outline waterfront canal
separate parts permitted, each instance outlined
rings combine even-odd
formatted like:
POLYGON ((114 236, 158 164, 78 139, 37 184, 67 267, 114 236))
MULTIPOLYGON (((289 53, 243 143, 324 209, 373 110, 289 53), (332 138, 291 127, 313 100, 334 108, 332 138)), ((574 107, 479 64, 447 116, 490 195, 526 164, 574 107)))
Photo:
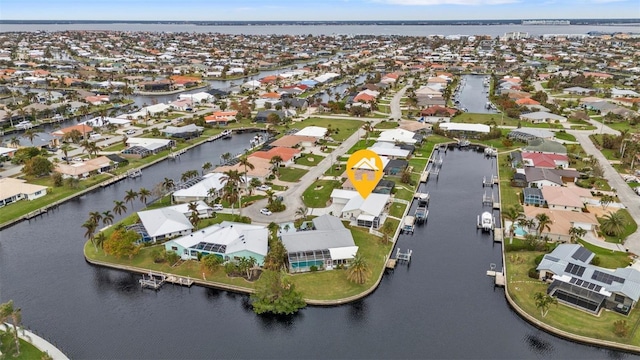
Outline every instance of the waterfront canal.
POLYGON ((246 148, 252 135, 234 135, 232 140, 207 143, 189 151, 176 162, 164 161, 146 169, 139 180, 129 179, 62 205, 56 211, 30 222, 23 222, 0 232, 0 302, 12 299, 22 309, 23 323, 49 339, 73 359, 100 358, 136 359, 275 358, 485 358, 489 359, 540 358, 632 358, 626 354, 564 341, 531 327, 508 307, 502 289, 494 289, 491 279, 485 275, 490 263, 501 265, 500 246, 493 244, 491 237, 476 230, 475 219, 482 211, 482 177, 496 172, 496 161, 471 150, 449 150, 443 157, 444 162, 438 178, 432 177, 420 190, 431 194, 428 223, 416 228, 414 235, 401 235, 397 247, 414 250, 411 265, 398 265, 394 271, 385 275, 379 288, 371 296, 351 304, 329 308, 310 307, 289 318, 260 317, 252 312, 247 296, 198 287, 186 288, 167 286, 158 291, 141 290, 137 282, 140 276, 92 266, 84 261, 82 250, 84 242, 82 224, 89 212, 111 209, 114 199, 121 199, 127 189, 151 188, 165 177, 177 178, 186 170, 199 168, 206 160, 216 164, 222 152, 239 152, 246 148))
POLYGON ((459 89, 456 94, 455 98, 459 103, 459 108, 464 108, 466 112, 475 113, 483 113, 494 114, 497 112, 492 109, 488 109, 486 105, 489 100, 489 86, 490 76, 486 75, 464 75, 460 77, 459 89))

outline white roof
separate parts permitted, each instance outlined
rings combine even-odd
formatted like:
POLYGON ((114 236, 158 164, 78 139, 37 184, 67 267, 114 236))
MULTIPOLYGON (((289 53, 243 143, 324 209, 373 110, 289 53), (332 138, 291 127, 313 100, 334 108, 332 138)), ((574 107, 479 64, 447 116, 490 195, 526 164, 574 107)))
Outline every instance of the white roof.
POLYGON ((193 226, 185 214, 169 207, 144 211, 140 211, 137 213, 148 234, 152 237, 174 233, 191 229, 193 229, 193 226))
POLYGON ((195 101, 200 102, 203 100, 209 100, 213 98, 214 97, 210 94, 205 92, 197 92, 199 93, 189 94, 180 94, 178 98, 181 99, 187 99, 191 100, 191 99, 195 101))
POLYGON ((98 116, 100 117, 95 117, 86 121, 81 122, 78 124, 85 124, 89 126, 95 127, 99 127, 103 126, 107 124, 122 125, 126 125, 131 123, 131 121, 126 119, 110 117, 103 117, 105 118, 98 116))
POLYGON ((181 127, 169 126, 166 127, 161 131, 167 134, 177 134, 195 132, 199 132, 204 130, 204 127, 198 126, 194 124, 189 124, 181 127))
POLYGON ((225 183, 220 180, 225 176, 223 173, 209 173, 204 176, 204 179, 199 182, 188 188, 175 191, 173 194, 174 197, 207 197, 208 195, 209 189, 213 188, 217 191, 223 188, 225 183))
POLYGON ((20 194, 30 195, 48 188, 45 186, 38 185, 26 183, 26 180, 4 177, 6 178, 0 178, 0 201, 20 194))
POLYGON ((350 246, 346 247, 334 248, 329 248, 330 255, 332 260, 349 259, 353 259, 357 253, 359 247, 357 246, 350 246))
POLYGON ((458 123, 449 122, 447 123, 441 123, 440 126, 442 128, 451 131, 467 131, 472 132, 489 133, 491 128, 487 125, 482 124, 478 124, 458 123))
POLYGON ((342 213, 350 211, 359 210, 364 213, 370 215, 375 216, 379 216, 383 213, 384 208, 390 197, 390 195, 386 194, 370 193, 365 200, 357 191, 343 190, 352 192, 352 196, 342 209, 342 213))
MULTIPOLYGON (((174 205, 169 207, 167 207, 182 213, 186 215, 190 213, 189 207, 189 203, 186 203, 182 204, 174 205)), ((197 206, 195 211, 201 212, 213 209, 209 206, 203 201, 200 200, 195 202, 197 206)))
POLYGON ((385 142, 377 142, 372 146, 368 149, 379 155, 384 156, 406 157, 410 154, 410 150, 405 150, 391 143, 385 142))
POLYGON ((361 214, 357 217, 358 220, 367 221, 371 221, 375 220, 375 216, 371 215, 361 214))
POLYGON ((226 254, 235 253, 246 250, 266 257, 268 246, 268 229, 264 226, 224 221, 224 222, 197 231, 174 240, 174 242, 186 248, 188 248, 202 242, 222 245, 226 246, 226 254))
POLYGON ((536 120, 545 120, 549 119, 563 121, 567 120, 567 118, 562 116, 557 115, 552 113, 541 111, 537 112, 533 112, 533 113, 522 114, 520 117, 522 118, 536 120))
POLYGON ((327 129, 322 127, 314 126, 309 126, 302 129, 295 134, 295 135, 300 136, 309 136, 319 138, 324 137, 327 131, 327 129))
POLYGON ((172 140, 168 139, 150 138, 143 138, 133 137, 127 139, 127 146, 138 146, 146 148, 152 150, 158 148, 162 146, 167 146, 172 140))
POLYGON ((377 140, 379 141, 395 143, 396 141, 401 142, 407 144, 414 144, 418 141, 414 139, 415 133, 407 130, 396 128, 397 129, 386 130, 381 132, 377 140))
POLYGON ((0 147, 0 156, 11 153, 11 152, 15 152, 17 149, 12 148, 0 147))

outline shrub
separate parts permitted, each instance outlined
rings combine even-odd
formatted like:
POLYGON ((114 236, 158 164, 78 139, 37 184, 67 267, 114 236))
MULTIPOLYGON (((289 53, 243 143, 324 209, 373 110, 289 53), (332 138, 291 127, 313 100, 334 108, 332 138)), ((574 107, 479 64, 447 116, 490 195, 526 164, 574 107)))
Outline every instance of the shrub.
POLYGON ((534 260, 535 264, 538 265, 540 264, 544 256, 544 254, 541 254, 537 256, 536 257, 534 260))
POLYGON ((169 264, 175 264, 180 258, 180 257, 176 252, 172 251, 167 251, 165 257, 169 264))
POLYGON ((627 324, 626 320, 618 320, 614 322, 614 332, 618 337, 622 337, 623 338, 628 336, 629 328, 628 324, 627 324))
POLYGON ((310 268, 311 273, 312 272, 314 272, 318 271, 318 267, 316 265, 312 265, 310 268))
POLYGON ((595 266, 599 266, 601 262, 601 258, 598 256, 596 256, 592 259, 591 264, 595 266))
POLYGON ((530 278, 537 279, 539 278, 538 273, 536 269, 536 267, 533 267, 528 270, 528 275, 530 278))

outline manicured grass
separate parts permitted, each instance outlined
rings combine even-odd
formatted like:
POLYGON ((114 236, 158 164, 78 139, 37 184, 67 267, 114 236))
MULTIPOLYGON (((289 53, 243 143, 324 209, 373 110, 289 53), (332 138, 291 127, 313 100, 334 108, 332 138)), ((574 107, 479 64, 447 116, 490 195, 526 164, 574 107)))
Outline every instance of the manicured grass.
POLYGON ((334 164, 334 166, 328 169, 324 174, 324 175, 329 176, 341 176, 344 172, 346 168, 347 167, 343 164, 334 164))
POLYGON ((378 104, 378 111, 386 113, 390 113, 390 106, 388 105, 382 104, 378 104))
POLYGON ((108 152, 122 151, 123 150, 126 148, 126 145, 121 142, 117 143, 102 149, 101 151, 108 152))
MULTIPOLYGON (((616 210, 624 217, 626 226, 625 224, 624 232, 619 236, 610 236, 603 233, 604 236, 607 242, 614 243, 620 243, 628 236, 634 233, 637 229, 637 224, 629 212, 625 209, 616 210)), ((598 218, 598 222, 602 222, 602 218, 598 218)))
POLYGON ((382 121, 384 122, 381 122, 374 127, 377 129, 394 129, 398 127, 399 126, 398 122, 386 121, 382 121))
POLYGON ((376 139, 372 139, 364 140, 366 139, 361 139, 352 146, 347 152, 347 154, 352 154, 359 150, 366 149, 376 143, 376 139))
POLYGON ((586 242, 582 240, 578 240, 578 244, 579 243, 586 248, 594 253, 600 260, 599 266, 610 269, 623 268, 628 266, 631 260, 629 254, 624 252, 613 251, 596 246, 586 242))
POLYGON ((499 169, 501 204, 502 208, 505 209, 510 207, 515 206, 520 204, 520 199, 519 194, 522 190, 521 189, 512 187, 510 184, 513 171, 510 166, 505 164, 506 158, 507 155, 499 155, 498 158, 499 169))
POLYGON ((310 154, 304 153, 306 154, 302 154, 299 158, 295 160, 295 163, 298 164, 306 166, 315 166, 322 161, 325 157, 320 155, 310 154))
MULTIPOLYGON (((24 340, 19 339, 20 347, 20 355, 16 357, 8 356, 7 359, 23 360, 42 359, 44 352, 41 351, 33 345, 24 340)), ((6 355, 7 353, 5 349, 8 345, 8 343, 14 341, 13 335, 6 337, 2 343, 2 353, 6 355)), ((13 331, 12 325, 11 327, 11 331, 13 331)), ((18 332, 20 335, 20 331, 18 328, 18 332)))
POLYGON ((389 215, 400 218, 402 218, 403 215, 407 205, 393 202, 390 206, 390 208, 389 215))
POLYGON ((289 182, 295 182, 299 181, 301 177, 305 175, 308 171, 303 169, 295 168, 279 168, 278 171, 278 179, 282 181, 289 182))
POLYGON ((509 252, 506 257, 507 261, 508 291, 514 301, 525 311, 537 319, 554 327, 576 334, 593 338, 635 345, 640 344, 640 331, 636 331, 627 338, 620 338, 613 333, 613 322, 617 320, 625 320, 632 328, 640 319, 640 311, 636 309, 632 311, 628 317, 612 311, 602 311, 600 316, 595 316, 590 314, 562 304, 551 307, 546 317, 542 317, 540 312, 535 305, 534 294, 541 292, 545 294, 548 284, 529 278, 527 274, 529 269, 535 266, 534 259, 542 252, 509 252))
MULTIPOLYGON (((502 125, 517 126, 519 121, 518 119, 511 118, 505 115, 504 118, 502 114, 487 114, 469 113, 465 112, 455 116, 452 120, 452 122, 463 123, 491 124, 502 125)), ((522 126, 526 126, 526 122, 522 122, 522 126)))
POLYGON ((564 132, 562 132, 558 131, 560 132, 555 132, 555 138, 560 140, 571 141, 576 141, 576 137, 571 134, 564 132))
POLYGON ((414 192, 400 188, 396 188, 397 190, 395 195, 397 198, 409 201, 411 201, 413 200, 414 192))
POLYGON ((330 198, 331 192, 336 188, 338 188, 342 185, 340 181, 330 180, 318 180, 312 184, 304 191, 303 196, 303 201, 306 206, 312 208, 321 208, 326 207, 330 198))
MULTIPOLYGON (((301 129, 310 126, 315 126, 327 128, 331 128, 333 130, 331 136, 334 140, 341 142, 351 136, 357 129, 361 128, 363 122, 356 120, 332 119, 312 117, 300 122, 289 124, 289 129, 294 128, 301 129)), ((283 126, 280 130, 284 130, 283 126)))
POLYGON ((414 157, 409 160, 409 166, 413 167, 413 172, 422 172, 425 168, 428 161, 427 156, 426 154, 423 154, 423 158, 418 158, 414 157))
POLYGON ((368 233, 366 229, 358 228, 350 228, 355 243, 359 248, 358 253, 364 257, 368 264, 371 274, 366 282, 361 285, 348 281, 347 276, 347 270, 339 270, 323 271, 291 275, 291 280, 302 293, 305 298, 320 300, 327 300, 343 298, 356 295, 370 288, 378 279, 381 273, 384 269, 385 258, 388 254, 391 248, 391 243, 388 243, 382 239, 368 233))

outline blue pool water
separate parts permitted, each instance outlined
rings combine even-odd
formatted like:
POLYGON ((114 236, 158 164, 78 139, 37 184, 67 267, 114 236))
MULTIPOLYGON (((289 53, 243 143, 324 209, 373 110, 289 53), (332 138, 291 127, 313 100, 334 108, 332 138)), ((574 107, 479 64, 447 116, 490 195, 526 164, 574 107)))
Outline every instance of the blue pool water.
POLYGON ((529 233, 520 226, 517 226, 514 230, 514 234, 518 236, 524 236, 529 233))

